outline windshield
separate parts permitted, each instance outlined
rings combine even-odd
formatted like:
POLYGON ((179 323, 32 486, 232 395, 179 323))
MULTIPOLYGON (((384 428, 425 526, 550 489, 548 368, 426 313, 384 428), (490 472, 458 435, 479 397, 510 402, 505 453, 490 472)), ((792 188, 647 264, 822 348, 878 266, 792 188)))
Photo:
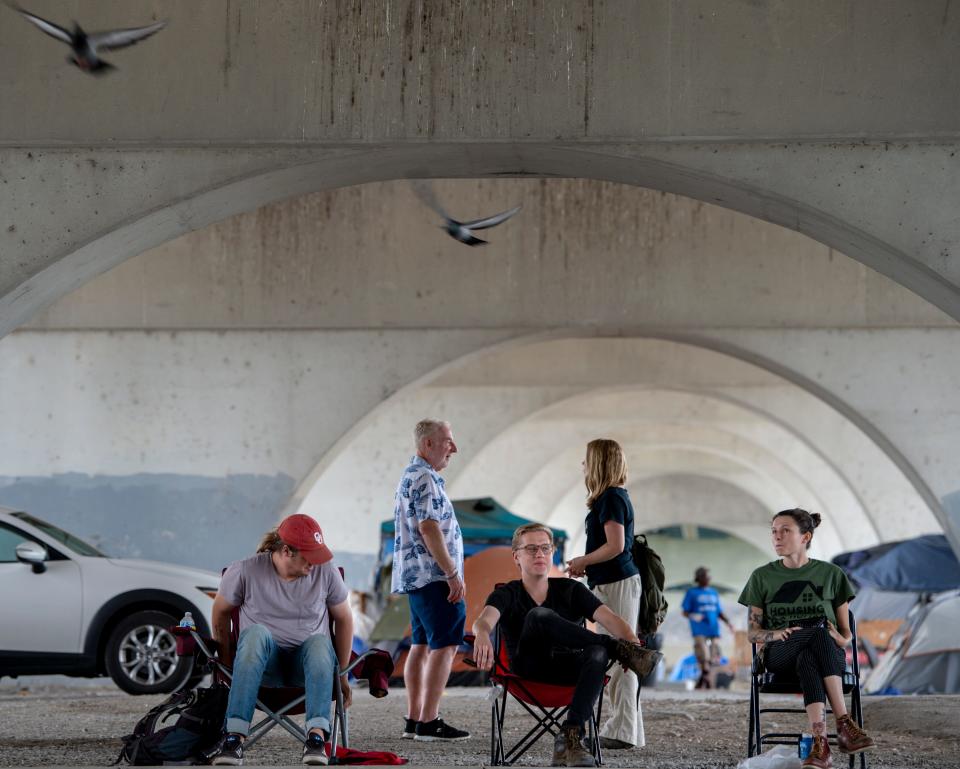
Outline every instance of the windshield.
POLYGON ((23 512, 14 512, 12 515, 40 530, 58 542, 64 545, 79 555, 94 557, 107 557, 87 543, 54 525, 23 512))

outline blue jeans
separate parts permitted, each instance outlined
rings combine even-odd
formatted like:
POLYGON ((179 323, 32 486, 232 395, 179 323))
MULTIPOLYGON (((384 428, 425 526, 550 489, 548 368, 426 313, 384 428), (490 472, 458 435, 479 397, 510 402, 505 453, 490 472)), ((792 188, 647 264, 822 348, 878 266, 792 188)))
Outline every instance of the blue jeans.
POLYGON ((311 636, 299 647, 285 648, 277 645, 268 629, 261 625, 253 625, 244 629, 240 634, 233 666, 233 677, 228 698, 225 725, 226 732, 248 735, 256 704, 257 693, 261 686, 287 686, 304 687, 306 696, 305 731, 318 728, 330 734, 330 718, 336 658, 331 640, 327 635, 319 634, 311 636))

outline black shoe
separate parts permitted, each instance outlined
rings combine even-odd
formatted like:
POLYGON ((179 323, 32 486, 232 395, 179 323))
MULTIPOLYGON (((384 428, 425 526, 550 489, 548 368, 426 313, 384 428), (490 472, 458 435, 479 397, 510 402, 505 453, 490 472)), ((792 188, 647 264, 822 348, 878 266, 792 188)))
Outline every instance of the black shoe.
POLYGON ((210 763, 214 765, 243 766, 243 742, 239 734, 230 733, 224 736, 219 742, 215 751, 210 758, 210 763))
POLYGON ((401 738, 406 739, 415 739, 416 728, 420 722, 405 716, 405 726, 401 738))
POLYGON ((458 741, 468 739, 470 736, 469 732, 452 727, 444 723, 439 717, 429 722, 417 722, 415 728, 415 735, 414 739, 418 741, 436 741, 440 740, 449 741, 458 741))
POLYGON ((309 734, 307 739, 304 743, 302 758, 302 764, 307 765, 327 765, 329 760, 325 747, 326 747, 325 741, 322 735, 313 732, 309 734))
POLYGON ((600 736, 599 741, 600 746, 602 749, 615 750, 625 750, 635 748, 634 744, 614 738, 604 736, 600 736))

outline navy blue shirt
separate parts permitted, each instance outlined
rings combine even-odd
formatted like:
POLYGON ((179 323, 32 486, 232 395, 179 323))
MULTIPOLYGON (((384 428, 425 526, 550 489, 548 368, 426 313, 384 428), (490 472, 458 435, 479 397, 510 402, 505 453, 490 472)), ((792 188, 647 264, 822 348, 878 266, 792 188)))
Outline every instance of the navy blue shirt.
POLYGON ((585 520, 586 542, 586 555, 607 543, 604 525, 608 520, 621 524, 624 528, 624 550, 617 556, 605 562, 587 566, 586 574, 590 587, 619 581, 640 573, 633 560, 631 551, 634 535, 634 511, 626 489, 611 486, 596 499, 585 520))

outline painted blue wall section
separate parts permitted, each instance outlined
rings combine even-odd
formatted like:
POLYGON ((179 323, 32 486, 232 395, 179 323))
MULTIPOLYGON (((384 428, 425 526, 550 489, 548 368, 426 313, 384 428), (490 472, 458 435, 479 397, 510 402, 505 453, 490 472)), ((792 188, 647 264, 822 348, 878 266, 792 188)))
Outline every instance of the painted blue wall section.
MULTIPOLYGON (((0 476, 0 505, 24 511, 43 518, 88 541, 109 556, 165 561, 219 572, 223 566, 253 553, 263 533, 276 524, 278 514, 294 491, 295 479, 283 474, 272 476, 241 474, 217 478, 171 474, 138 474, 125 477, 69 473, 46 477, 20 477, 0 476)), ((362 589, 370 585, 375 555, 338 551, 334 542, 330 542, 337 564, 344 567, 350 586, 362 589)))

